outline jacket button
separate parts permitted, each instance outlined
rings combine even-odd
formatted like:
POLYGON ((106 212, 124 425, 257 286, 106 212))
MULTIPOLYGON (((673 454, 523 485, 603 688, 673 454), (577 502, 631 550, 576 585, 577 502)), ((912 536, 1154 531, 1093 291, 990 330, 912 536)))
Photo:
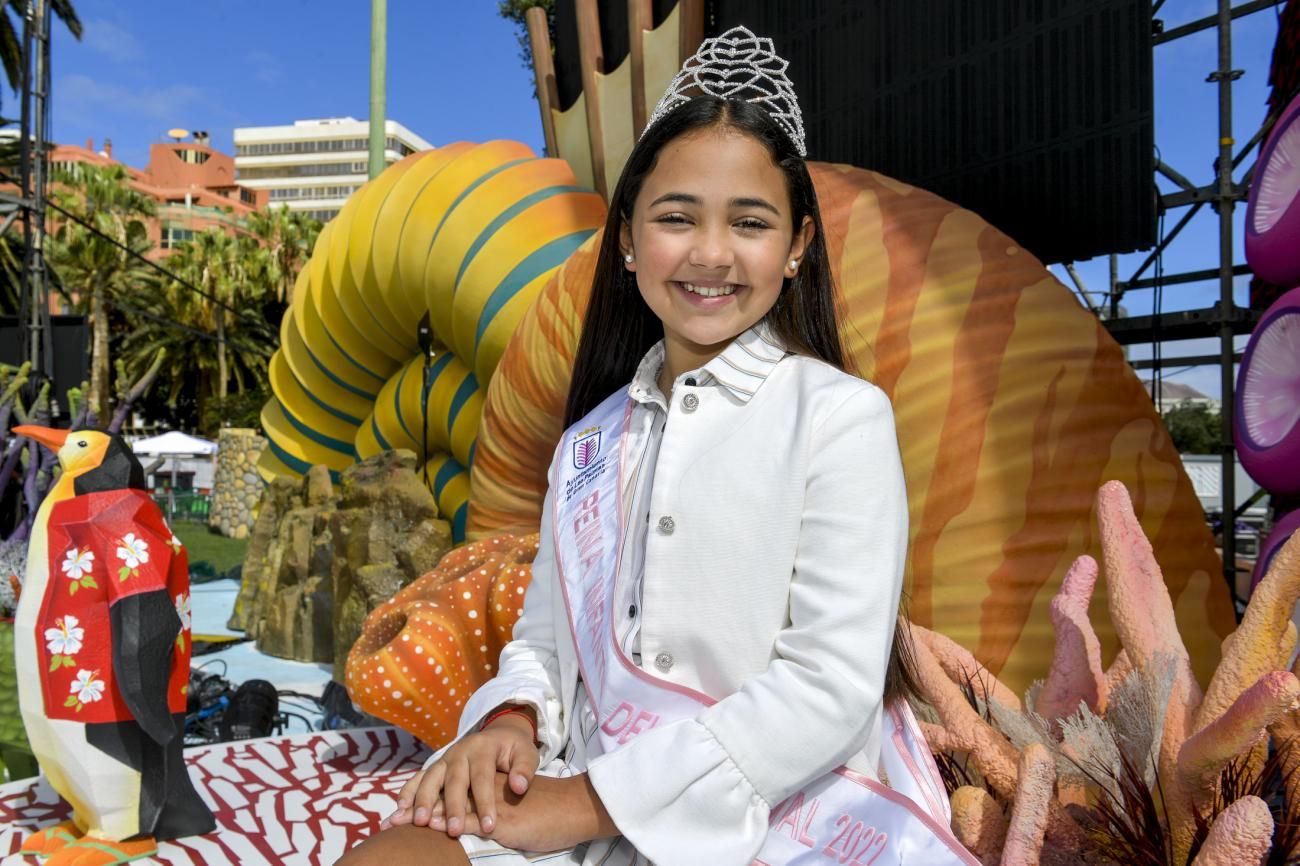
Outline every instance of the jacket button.
POLYGON ((655 665, 658 670, 666 673, 671 669, 674 663, 673 655, 667 652, 659 652, 655 658, 655 665))
POLYGON ((689 412, 695 411, 699 404, 699 399, 697 395, 693 394, 688 394, 683 397, 682 404, 684 411, 689 412))
POLYGON ((672 534, 675 528, 675 520, 670 516, 666 515, 659 518, 658 525, 659 531, 665 534, 672 534))

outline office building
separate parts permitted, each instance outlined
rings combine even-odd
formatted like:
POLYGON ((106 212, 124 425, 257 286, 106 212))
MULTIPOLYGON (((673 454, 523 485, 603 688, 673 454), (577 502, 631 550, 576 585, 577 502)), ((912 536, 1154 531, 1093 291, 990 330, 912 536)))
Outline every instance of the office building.
MULTIPOLYGON (((369 122, 349 117, 294 121, 293 125, 238 128, 234 130, 236 177, 240 185, 266 191, 270 203, 306 213, 324 223, 336 215, 350 195, 367 181, 368 171, 369 122)), ((432 145, 396 121, 388 120, 386 126, 385 163, 391 164, 416 151, 431 149, 432 145)))

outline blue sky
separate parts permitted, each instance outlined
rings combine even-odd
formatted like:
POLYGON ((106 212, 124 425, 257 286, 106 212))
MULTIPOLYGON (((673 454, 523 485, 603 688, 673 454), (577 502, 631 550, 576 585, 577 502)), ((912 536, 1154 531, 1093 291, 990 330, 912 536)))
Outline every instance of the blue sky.
MULTIPOLYGON (((53 53, 54 136, 60 142, 113 139, 115 157, 140 168, 146 163, 150 143, 163 141, 168 128, 207 129, 217 147, 231 153, 234 127, 283 124, 297 119, 347 115, 368 118, 369 3, 359 0, 218 0, 204 4, 135 0, 128 4, 106 0, 76 0, 86 33, 79 43, 60 26, 55 27, 53 53)), ((529 71, 519 62, 513 25, 497 16, 495 0, 389 0, 388 114, 437 146, 459 140, 517 139, 542 151, 542 134, 529 71)), ((1215 32, 1207 31, 1155 48, 1156 141, 1164 160, 1199 185, 1210 181, 1217 144, 1217 91, 1204 78, 1217 65, 1215 32)), ((1268 64, 1277 29, 1275 13, 1268 10, 1239 19, 1234 25, 1234 67, 1246 71, 1233 92, 1236 140, 1244 144, 1264 117, 1268 64)), ((1164 256, 1165 273, 1217 267, 1217 216, 1205 207, 1164 256)), ((1207 307, 1218 298, 1217 283, 1168 287, 1163 301, 1166 311, 1207 307)), ((1217 0, 1169 0, 1158 15, 1171 27, 1215 12, 1217 0)), ((1165 372, 1166 376, 1218 397, 1217 367, 1165 372)), ((1103 257, 1077 267, 1092 292, 1105 291, 1108 264, 1103 257)), ((1165 358, 1217 351, 1217 340, 1164 344, 1165 358)), ((1124 303, 1130 314, 1150 313, 1153 298, 1150 290, 1128 294, 1124 303)), ((1146 254, 1121 257, 1120 278, 1128 278, 1146 254)), ((1243 206, 1236 208, 1236 261, 1241 262, 1243 206)), ((1150 346, 1134 346, 1130 357, 1150 357, 1150 346)), ((1239 279, 1238 302, 1245 302, 1247 279, 1239 279)), ((1174 210, 1165 220, 1170 227, 1182 214, 1174 210)))

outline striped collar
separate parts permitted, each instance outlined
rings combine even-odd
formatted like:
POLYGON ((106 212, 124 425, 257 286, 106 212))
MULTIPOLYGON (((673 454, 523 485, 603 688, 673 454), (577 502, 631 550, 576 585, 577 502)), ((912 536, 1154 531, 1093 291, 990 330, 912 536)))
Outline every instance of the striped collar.
MULTIPOLYGON (((694 377, 699 387, 719 385, 729 390, 741 403, 747 403, 758 390, 780 360, 788 354, 765 324, 760 322, 741 334, 718 355, 701 367, 682 375, 694 377)), ((644 356, 628 389, 630 397, 639 402, 666 403, 665 399, 656 382, 665 357, 664 340, 659 340, 644 356)))

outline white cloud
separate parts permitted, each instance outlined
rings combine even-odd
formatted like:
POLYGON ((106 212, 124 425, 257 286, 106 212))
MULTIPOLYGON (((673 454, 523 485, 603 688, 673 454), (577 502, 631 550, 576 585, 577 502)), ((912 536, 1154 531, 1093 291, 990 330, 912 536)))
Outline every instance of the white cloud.
POLYGON ((90 19, 85 22, 82 40, 87 46, 116 62, 127 63, 144 58, 144 53, 140 45, 133 35, 110 21, 103 19, 90 19))
POLYGON ((100 117, 102 111, 115 118, 132 117, 157 121, 175 126, 185 124, 186 118, 194 114, 196 106, 201 106, 204 114, 210 112, 210 106, 204 105, 205 93, 201 88, 184 84, 174 84, 163 87, 127 87, 97 80, 83 74, 71 74, 60 79, 54 94, 61 112, 79 117, 100 117))

